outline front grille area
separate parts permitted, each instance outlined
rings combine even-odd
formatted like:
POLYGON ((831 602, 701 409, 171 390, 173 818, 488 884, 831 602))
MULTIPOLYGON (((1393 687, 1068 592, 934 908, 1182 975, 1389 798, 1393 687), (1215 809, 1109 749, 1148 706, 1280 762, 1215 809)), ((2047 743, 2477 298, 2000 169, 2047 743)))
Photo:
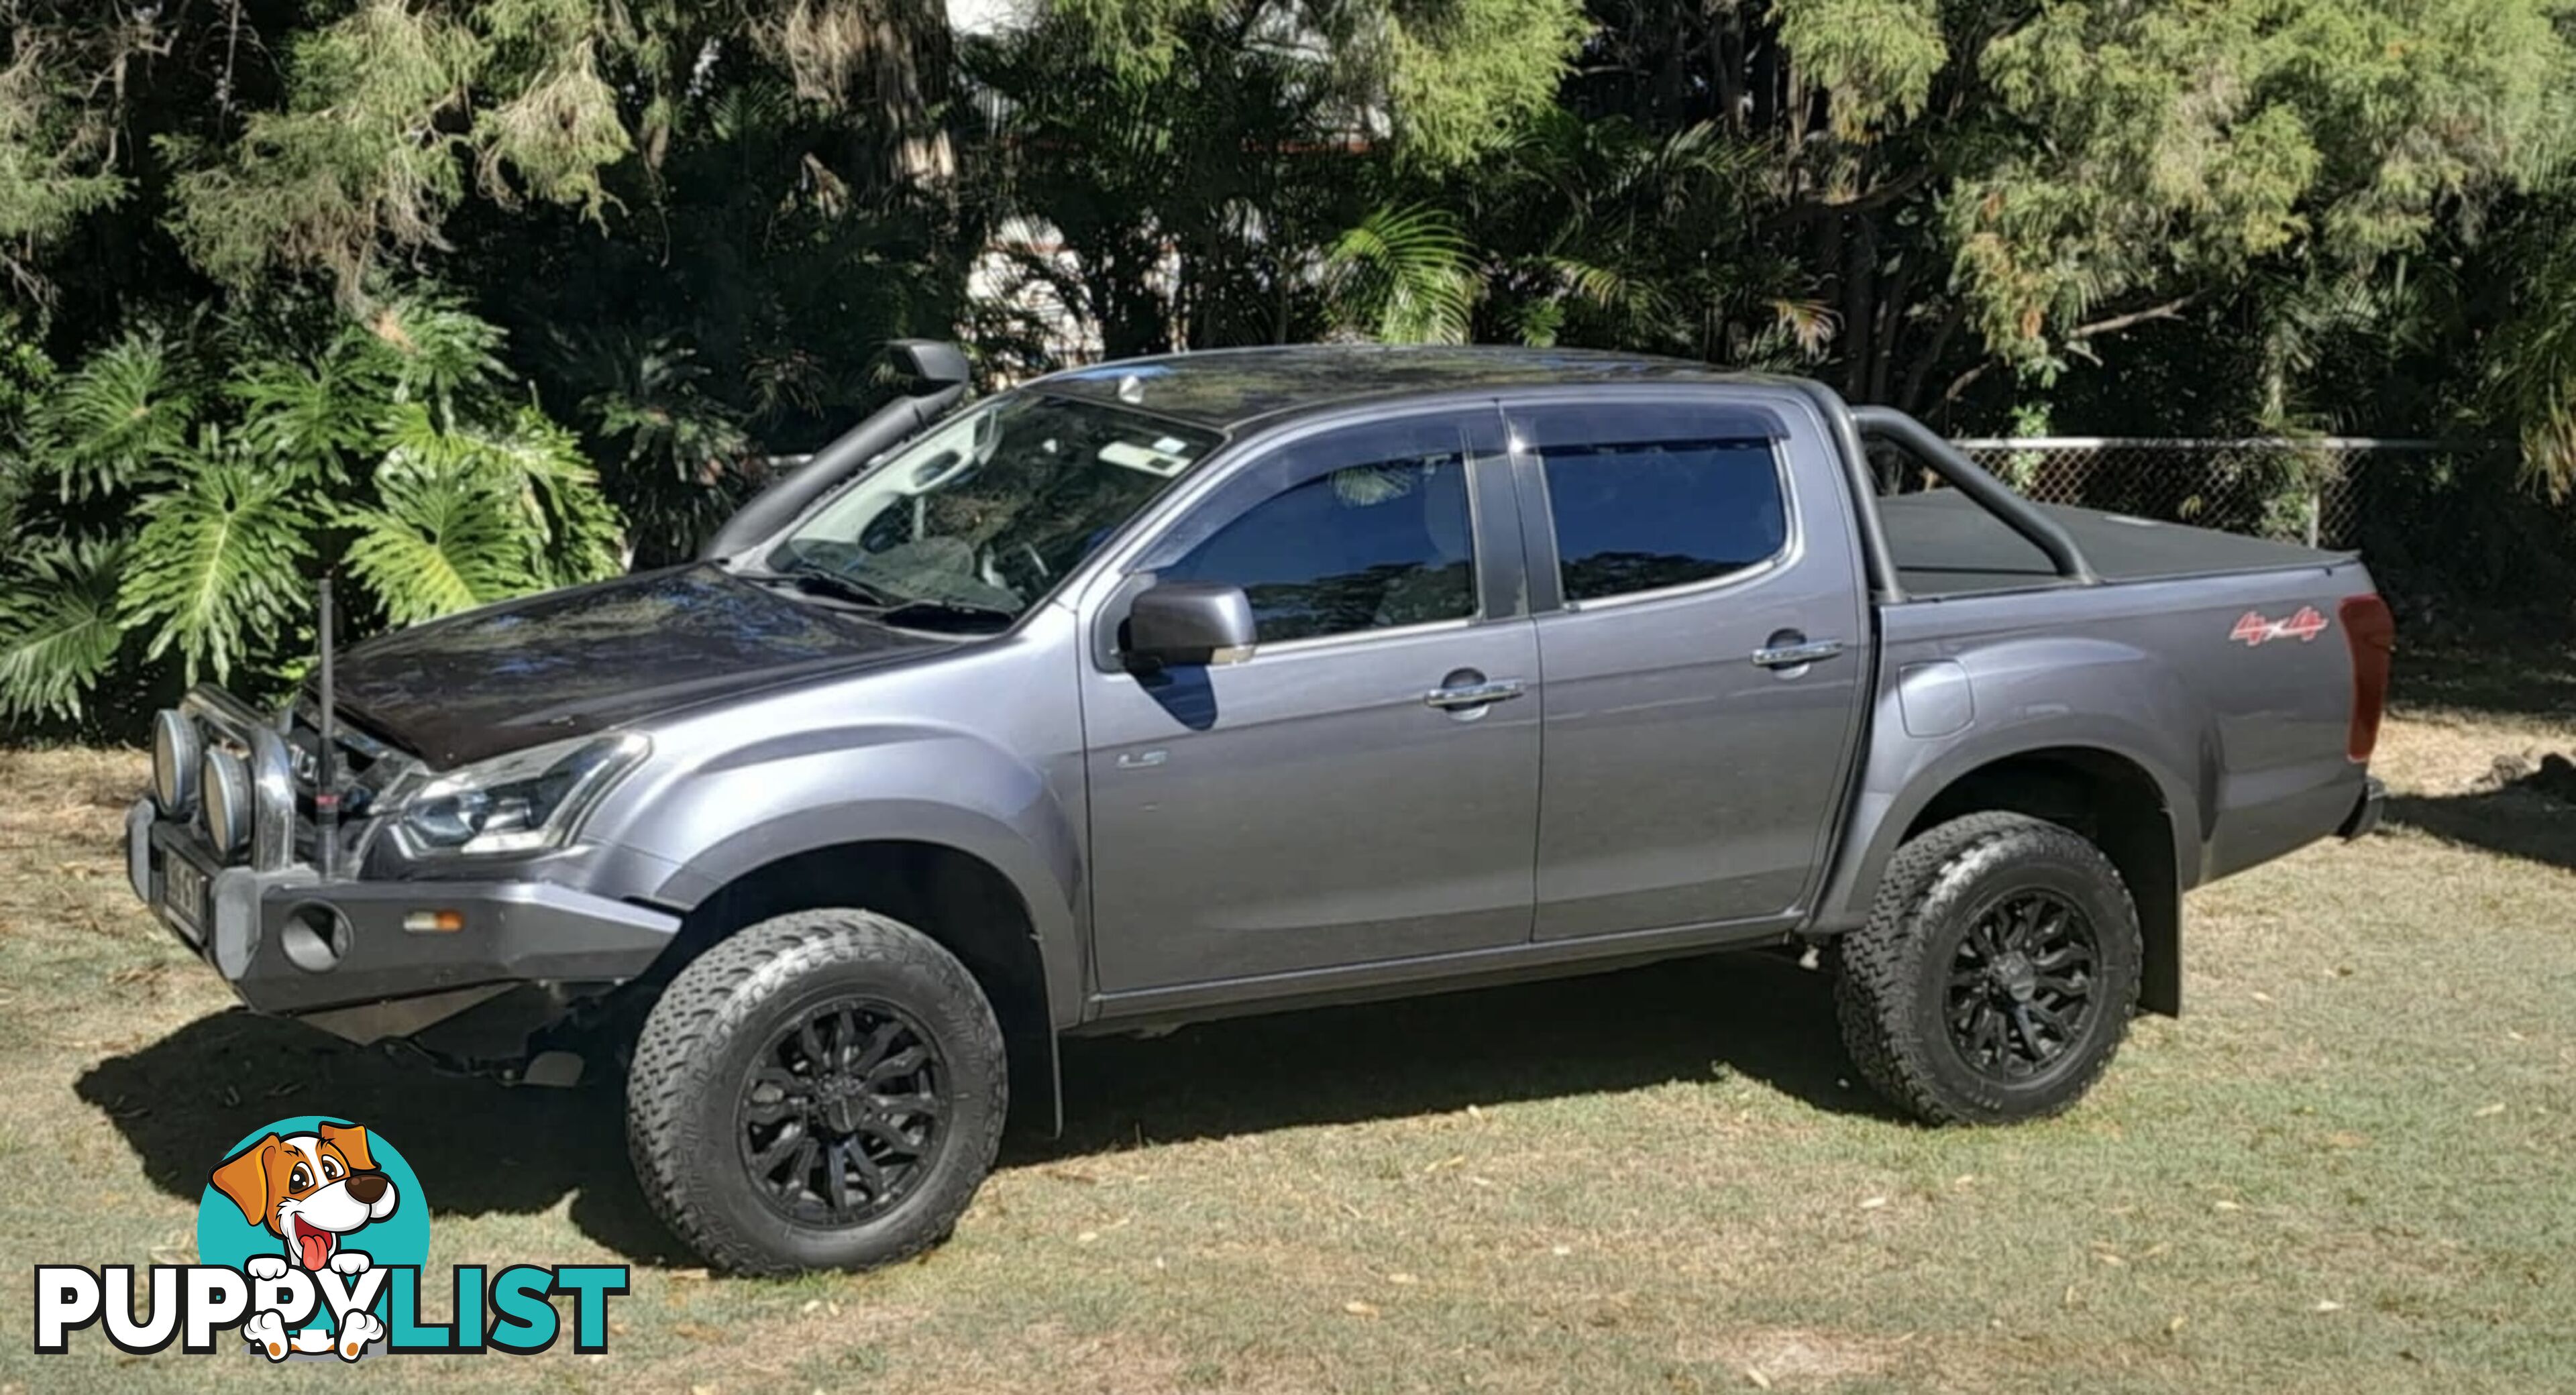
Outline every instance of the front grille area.
MULTIPOLYGON (((344 817, 361 817, 390 780, 411 762, 392 749, 350 726, 344 717, 335 723, 334 744, 337 776, 344 817)), ((319 767, 320 736, 317 705, 309 698, 300 698, 293 707, 286 735, 301 817, 312 817, 312 798, 319 767)))
MULTIPOLYGON (((417 759, 351 726, 344 715, 334 723, 335 777, 340 796, 339 853, 334 864, 343 869, 360 867, 385 821, 379 816, 394 806, 424 769, 417 759)), ((319 707, 307 697, 293 707, 286 731, 297 796, 297 857, 318 863, 318 825, 313 798, 319 766, 319 707)))

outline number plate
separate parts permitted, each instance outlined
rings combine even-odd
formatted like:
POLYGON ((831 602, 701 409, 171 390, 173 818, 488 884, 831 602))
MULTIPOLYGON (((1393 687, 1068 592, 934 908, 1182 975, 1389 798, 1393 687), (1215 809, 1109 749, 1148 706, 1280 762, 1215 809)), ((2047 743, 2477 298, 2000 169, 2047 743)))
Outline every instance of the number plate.
POLYGON ((169 855, 163 865, 162 902, 192 941, 203 941, 208 883, 205 874, 183 858, 169 855))

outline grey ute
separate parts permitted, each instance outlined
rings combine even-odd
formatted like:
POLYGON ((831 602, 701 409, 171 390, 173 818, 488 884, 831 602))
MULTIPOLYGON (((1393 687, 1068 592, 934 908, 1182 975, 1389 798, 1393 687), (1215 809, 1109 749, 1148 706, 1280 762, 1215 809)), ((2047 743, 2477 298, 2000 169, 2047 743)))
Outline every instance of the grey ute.
POLYGON ((991 1163, 1006 1111, 1052 1126, 1058 1039, 1258 1011, 1579 973, 1749 945, 1824 946, 1854 1064, 1897 1105, 1931 1122, 2013 1121, 2068 1108, 2110 1062, 2133 1010, 2179 1011, 2183 892, 2379 816, 2367 763, 2388 681, 2389 615, 2355 557, 2022 501, 1911 420, 1811 385, 1638 356, 1487 348, 1286 347, 1145 359, 1058 374, 962 407, 964 359, 945 344, 896 345, 918 388, 750 504, 687 566, 493 606, 375 639, 336 657, 334 685, 272 715, 206 687, 157 720, 154 787, 128 814, 133 889, 251 1005, 360 1042, 400 1037, 461 1065, 548 1080, 625 1056, 634 1162, 657 1212, 714 1263, 752 1273, 883 1264, 945 1236, 991 1163), (342 817, 325 858, 316 782, 326 767, 342 817))

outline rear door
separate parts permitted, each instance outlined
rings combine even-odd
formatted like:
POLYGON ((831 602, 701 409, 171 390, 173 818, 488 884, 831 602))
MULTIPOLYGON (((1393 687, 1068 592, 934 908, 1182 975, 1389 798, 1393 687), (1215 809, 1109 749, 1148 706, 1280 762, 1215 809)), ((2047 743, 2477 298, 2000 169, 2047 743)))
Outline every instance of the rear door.
POLYGON ((1786 920, 1800 913, 1845 784, 1869 668, 1869 612, 1838 470, 1804 400, 1757 389, 1704 389, 1694 393, 1593 394, 1579 401, 1506 403, 1527 540, 1545 707, 1535 937, 1547 940, 1691 925, 1786 920))

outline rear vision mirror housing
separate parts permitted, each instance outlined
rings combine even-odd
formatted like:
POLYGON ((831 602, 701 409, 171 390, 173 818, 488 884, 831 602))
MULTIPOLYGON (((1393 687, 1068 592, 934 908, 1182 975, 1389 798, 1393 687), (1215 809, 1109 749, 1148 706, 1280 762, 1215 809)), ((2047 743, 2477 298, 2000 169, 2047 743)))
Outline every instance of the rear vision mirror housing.
POLYGON ((1251 658, 1256 638, 1253 612, 1245 592, 1237 586, 1203 582, 1165 582, 1136 595, 1129 612, 1123 658, 1130 670, 1153 671, 1175 665, 1228 665, 1251 658))

